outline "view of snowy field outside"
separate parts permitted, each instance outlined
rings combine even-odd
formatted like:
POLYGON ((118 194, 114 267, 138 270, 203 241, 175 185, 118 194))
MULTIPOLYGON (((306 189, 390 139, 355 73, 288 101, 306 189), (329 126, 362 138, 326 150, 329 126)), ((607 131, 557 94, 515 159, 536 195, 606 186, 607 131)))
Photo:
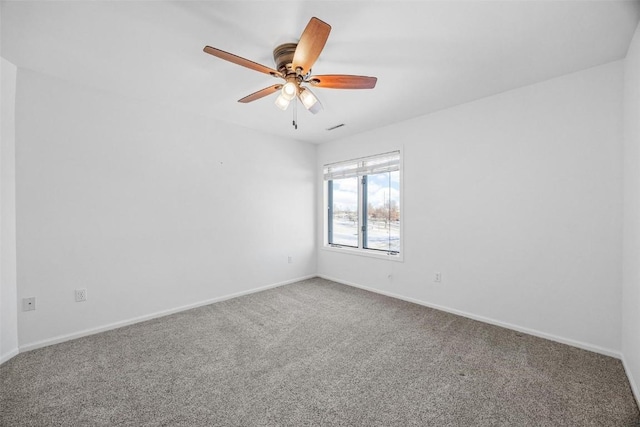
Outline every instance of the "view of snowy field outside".
MULTIPOLYGON (((388 251, 400 251, 400 218, 399 171, 367 175, 367 232, 363 248, 388 251)), ((359 177, 353 177, 333 180, 333 215, 331 219, 333 227, 333 236, 332 243, 345 246, 358 247, 358 199, 359 177)))
MULTIPOLYGON (((366 248, 388 251, 400 251, 399 240, 400 233, 399 230, 400 225, 399 221, 385 225, 384 221, 376 221, 376 223, 367 223, 367 243, 366 248)), ((357 220, 353 221, 346 218, 338 218, 334 215, 333 243, 344 246, 358 247, 358 227, 357 220)))

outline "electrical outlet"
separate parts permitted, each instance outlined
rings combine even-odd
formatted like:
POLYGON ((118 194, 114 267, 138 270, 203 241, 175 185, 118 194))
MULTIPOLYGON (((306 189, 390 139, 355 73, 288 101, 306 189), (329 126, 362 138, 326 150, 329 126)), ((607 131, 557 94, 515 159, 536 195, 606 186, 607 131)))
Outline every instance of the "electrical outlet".
POLYGON ((437 283, 443 282, 442 281, 442 276, 440 272, 435 272, 433 281, 437 283))
POLYGON ((24 298, 22 299, 23 305, 22 309, 24 310, 22 311, 31 311, 36 309, 36 298, 34 297, 30 297, 28 298, 24 298))
POLYGON ((87 300, 87 290, 85 289, 76 289, 75 292, 75 301, 78 302, 82 302, 87 300))
POLYGON ((288 256, 288 263, 291 264, 293 263, 293 258, 292 256, 288 256))

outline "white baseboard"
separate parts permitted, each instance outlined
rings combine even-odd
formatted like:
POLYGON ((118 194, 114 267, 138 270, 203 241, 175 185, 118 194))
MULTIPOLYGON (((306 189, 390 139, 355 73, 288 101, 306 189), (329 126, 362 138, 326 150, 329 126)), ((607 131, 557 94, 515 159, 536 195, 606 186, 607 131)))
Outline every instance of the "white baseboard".
POLYGON ((638 385, 635 380, 623 354, 621 360, 627 376, 634 396, 636 400, 636 402, 639 408, 640 408, 640 390, 638 389, 638 385))
POLYGON ((20 349, 17 348, 13 349, 7 353, 0 356, 0 365, 6 362, 18 354, 19 354, 19 350, 20 349))
POLYGON ((22 345, 19 348, 19 352, 24 352, 67 341, 126 326, 161 317, 226 300, 282 286, 311 278, 318 277, 314 274, 248 290, 186 305, 141 316, 105 325, 55 337, 35 342, 22 345))
POLYGON ((320 274, 317 276, 322 278, 346 285, 391 297, 424 306, 464 317, 486 323, 502 327, 568 345, 619 359, 621 359, 621 352, 586 343, 554 335, 528 328, 473 314, 409 297, 373 288, 320 274))

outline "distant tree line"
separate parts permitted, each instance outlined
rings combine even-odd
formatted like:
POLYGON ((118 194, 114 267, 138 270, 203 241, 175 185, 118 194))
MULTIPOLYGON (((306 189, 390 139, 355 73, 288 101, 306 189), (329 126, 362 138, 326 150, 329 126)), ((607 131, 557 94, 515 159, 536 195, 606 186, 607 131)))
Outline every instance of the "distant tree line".
MULTIPOLYGON (((388 222, 396 222, 400 220, 400 212, 398 204, 396 200, 385 201, 383 205, 374 206, 373 204, 369 203, 367 207, 367 216, 373 220, 380 221, 384 221, 386 226, 388 222)), ((334 205, 334 213, 350 221, 357 222, 358 214, 347 207, 343 210, 338 210, 334 205)))
POLYGON ((382 205, 375 207, 370 203, 368 204, 367 211, 369 217, 375 220, 384 220, 386 225, 388 221, 392 222, 399 221, 400 215, 399 207, 396 200, 387 201, 382 205))

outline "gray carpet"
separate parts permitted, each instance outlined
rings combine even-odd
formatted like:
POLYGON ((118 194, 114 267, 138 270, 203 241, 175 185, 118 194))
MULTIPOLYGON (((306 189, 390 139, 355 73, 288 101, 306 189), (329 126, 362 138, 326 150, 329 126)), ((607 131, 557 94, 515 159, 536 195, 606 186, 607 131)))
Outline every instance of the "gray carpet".
POLYGON ((380 426, 640 426, 640 415, 619 360, 320 279, 312 279, 18 355, 0 367, 1 426, 272 426, 349 425, 380 426))

